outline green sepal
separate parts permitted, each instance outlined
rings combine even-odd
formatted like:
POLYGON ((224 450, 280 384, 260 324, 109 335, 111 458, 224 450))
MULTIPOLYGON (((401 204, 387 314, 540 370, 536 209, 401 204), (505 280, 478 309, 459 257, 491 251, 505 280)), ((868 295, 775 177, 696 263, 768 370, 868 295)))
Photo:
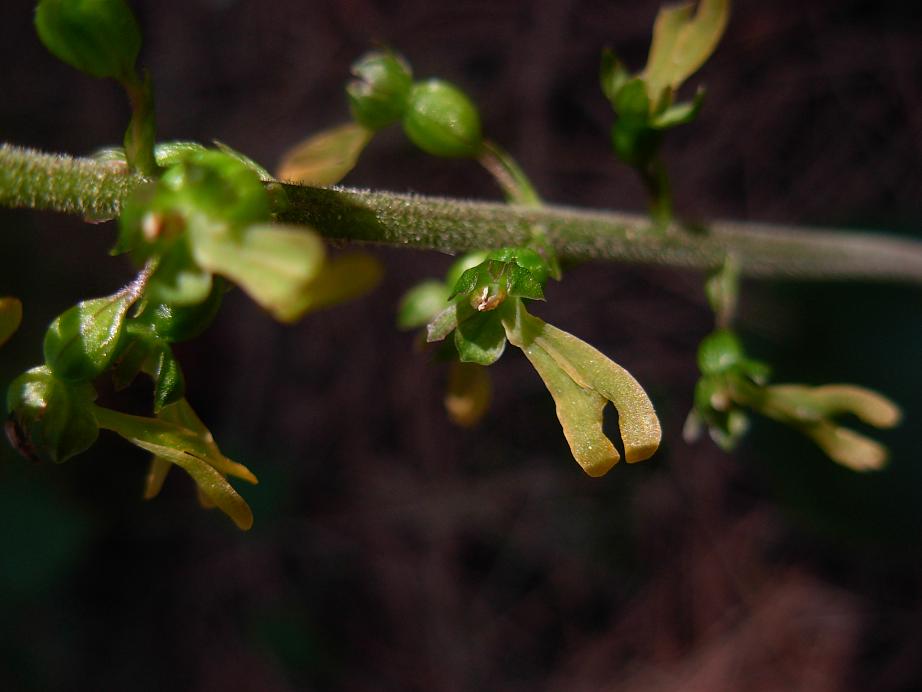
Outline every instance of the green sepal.
POLYGON ((131 74, 141 46, 141 32, 132 12, 123 0, 40 0, 36 8, 35 23, 39 37, 48 50, 64 62, 95 77, 123 79, 131 74))
MULTIPOLYGON (((455 285, 451 298, 461 295, 468 296, 472 305, 479 311, 493 310, 509 297, 518 297, 544 301, 543 284, 532 270, 521 266, 515 261, 509 261, 494 259, 487 259, 483 263, 465 271, 455 285)), ((544 276, 545 280, 548 274, 546 268, 537 272, 538 276, 544 276)))
POLYGON ((448 289, 452 290, 464 272, 480 264, 488 258, 489 251, 485 250, 477 250, 462 255, 451 264, 445 275, 445 284, 448 289))
POLYGON ((137 297, 132 291, 122 291, 111 296, 84 301, 69 309, 53 320, 45 335, 43 347, 46 363, 58 378, 71 382, 91 380, 103 372, 110 364, 116 353, 122 333, 126 313, 137 297))
POLYGON ((226 288, 226 282, 220 277, 213 277, 210 291, 204 300, 195 304, 187 305, 147 301, 141 311, 133 321, 149 325, 157 337, 171 343, 189 340, 198 336, 212 323, 220 308, 226 288))
POLYGON ((440 341, 444 339, 462 323, 466 320, 478 314, 466 299, 456 299, 449 302, 448 306, 435 315, 426 325, 426 338, 429 343, 440 341))
POLYGON ((649 123, 651 128, 658 130, 668 129, 693 122, 697 117, 703 105, 706 90, 699 86, 692 101, 671 105, 666 104, 662 110, 654 114, 649 123))
POLYGON ((12 431, 11 437, 21 452, 28 456, 50 462, 61 463, 89 448, 95 441, 98 435, 98 426, 92 410, 92 404, 97 394, 89 383, 68 383, 56 377, 46 365, 31 369, 14 380, 10 385, 7 396, 7 408, 10 414, 12 431))
POLYGON ((408 138, 422 150, 434 156, 457 158, 473 158, 478 156, 483 147, 480 119, 477 109, 465 93, 454 86, 442 80, 433 79, 415 84, 411 90, 406 110, 403 116, 403 128, 408 138))
POLYGON ((484 366, 489 366, 501 357, 505 349, 507 339, 500 316, 496 312, 478 313, 459 324, 454 333, 454 344, 458 352, 459 358, 462 362, 473 363, 484 366))
POLYGON ((412 86, 412 73, 409 65, 403 57, 390 51, 373 51, 363 56, 351 66, 351 72, 355 79, 349 82, 346 88, 351 113, 356 122, 364 127, 374 131, 398 121, 404 115, 412 86))
POLYGON ((274 181, 273 177, 266 168, 262 166, 248 156, 236 150, 224 143, 215 139, 213 142, 217 150, 233 158, 241 163, 254 173, 264 182, 274 181))
POLYGON ((537 283, 542 286, 546 283, 551 273, 551 266, 547 259, 534 249, 527 247, 506 247, 494 250, 489 253, 488 258, 500 261, 514 263, 519 267, 528 271, 537 283))
POLYGON ((157 348, 158 340, 147 325, 141 325, 130 319, 125 325, 125 332, 117 353, 112 363, 112 378, 114 387, 117 392, 128 387, 143 370, 151 355, 157 348))
POLYGON ((17 330, 22 320, 22 304, 20 300, 14 297, 0 297, 0 346, 6 343, 9 339, 17 330))
POLYGON ((624 64, 614 53, 611 49, 605 48, 602 53, 600 69, 600 85, 603 93, 608 100, 614 105, 616 96, 631 78, 631 76, 624 64))
POLYGON ((437 314, 447 307, 450 292, 444 282, 436 280, 428 280, 415 286, 405 293, 400 302, 397 312, 397 326, 401 329, 408 330, 423 326, 437 314))
POLYGON ((156 143, 154 147, 154 153, 157 164, 164 168, 169 168, 181 163, 191 157, 207 150, 203 144, 194 141, 176 140, 156 143))
POLYGON ((175 307, 193 309, 207 302, 215 290, 215 282, 211 272, 201 267, 194 259, 188 238, 182 236, 174 242, 170 250, 162 256, 157 268, 148 283, 147 292, 151 300, 158 303, 171 305, 175 307))
POLYGON ((347 123, 320 132, 300 142, 285 153, 279 166, 277 175, 278 179, 302 185, 325 186, 337 184, 354 168, 362 152, 371 140, 374 132, 361 124, 347 123))
POLYGON ((154 380, 154 412, 158 413, 162 408, 181 399, 185 393, 185 383, 181 368, 168 344, 160 342, 156 350, 149 359, 144 368, 149 371, 154 380))

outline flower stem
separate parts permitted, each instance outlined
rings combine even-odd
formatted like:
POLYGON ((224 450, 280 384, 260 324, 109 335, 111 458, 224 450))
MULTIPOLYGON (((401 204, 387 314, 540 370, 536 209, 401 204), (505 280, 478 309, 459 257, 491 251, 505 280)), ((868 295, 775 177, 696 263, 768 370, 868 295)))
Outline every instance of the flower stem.
MULTIPOLYGON (((521 245, 528 241, 534 224, 545 227, 548 240, 562 259, 574 261, 616 261, 710 270, 720 267, 728 253, 733 255, 742 275, 764 278, 830 280, 860 279, 922 284, 922 242, 888 235, 742 222, 713 222, 707 230, 693 230, 672 222, 664 231, 644 215, 553 206, 531 207, 341 188, 318 188, 284 185, 289 205, 279 218, 284 222, 310 225, 327 238, 437 250, 453 254, 483 248, 521 245)), ((116 217, 123 201, 147 179, 110 165, 87 159, 45 154, 11 145, 0 145, 0 206, 23 207, 79 214, 97 219, 116 217)))

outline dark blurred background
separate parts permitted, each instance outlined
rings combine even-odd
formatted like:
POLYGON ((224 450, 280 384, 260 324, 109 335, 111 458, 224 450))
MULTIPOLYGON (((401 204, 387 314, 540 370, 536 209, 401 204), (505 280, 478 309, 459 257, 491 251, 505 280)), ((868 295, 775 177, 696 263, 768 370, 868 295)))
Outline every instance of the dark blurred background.
MULTIPOLYGON (((654 459, 590 480, 569 456, 549 395, 517 351, 493 368, 496 397, 489 417, 476 431, 453 428, 440 408, 446 372, 393 328, 395 302, 414 281, 444 272, 451 259, 437 254, 380 249, 388 277, 371 297, 283 328, 234 293, 209 333, 179 349, 192 401, 229 455, 252 467, 262 484, 241 489, 257 514, 254 530, 241 534, 223 515, 198 509, 191 482, 175 471, 157 500, 140 502, 146 456, 107 434, 94 449, 63 466, 33 465, 4 446, 0 453, 0 690, 808 690, 922 689, 922 466, 919 454, 922 378, 918 287, 747 282, 740 327, 751 353, 774 363, 777 381, 851 381, 882 390, 906 408, 903 427, 880 436, 894 452, 888 470, 861 476, 837 467, 796 433, 761 420, 736 454, 680 441, 695 379, 694 348, 712 324, 696 273, 612 265, 575 267, 536 313, 593 344, 630 369, 653 395, 664 425, 664 446, 654 459)), ((348 117, 343 88, 351 61, 376 44, 404 51, 419 76, 441 76, 459 84, 480 103, 486 132, 515 153, 549 202, 631 210, 645 207, 641 187, 608 151, 611 114, 596 85, 600 50, 610 44, 637 70, 643 65, 657 3, 565 0, 523 2, 151 0, 133 3, 146 33, 143 61, 154 73, 161 139, 222 140, 271 167, 294 141, 348 117)), ((903 0, 740 0, 718 54, 694 79, 710 91, 699 123, 672 133, 666 147, 679 208, 685 215, 884 230, 918 237, 922 224, 922 13, 903 0)), ((39 361, 43 329, 56 314, 82 298, 110 293, 132 274, 126 260, 107 256, 115 228, 53 214, 0 210, 0 293, 23 297, 26 322, 0 358, 0 384, 39 361)), ((120 140, 128 114, 116 86, 80 75, 45 52, 31 30, 32 3, 20 0, 0 5, 0 140, 79 155, 120 140)), ((474 163, 429 159, 390 130, 376 140, 346 183, 402 191, 496 199, 499 193, 474 163)))

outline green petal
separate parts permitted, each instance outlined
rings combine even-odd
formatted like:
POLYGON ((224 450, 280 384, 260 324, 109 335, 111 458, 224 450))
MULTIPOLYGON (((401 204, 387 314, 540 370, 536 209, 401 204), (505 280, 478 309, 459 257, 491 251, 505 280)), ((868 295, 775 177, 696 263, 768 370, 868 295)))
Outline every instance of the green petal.
POLYGON ((620 455, 603 431, 603 414, 607 399, 595 391, 578 385, 553 357, 533 341, 529 344, 520 346, 540 376, 555 402, 557 415, 573 456, 587 474, 593 477, 603 476, 620 459, 620 455))
POLYGON ((528 314, 520 300, 513 307, 505 309, 503 321, 509 341, 523 350, 535 366, 557 403, 558 416, 575 457, 590 475, 602 475, 619 459, 618 454, 602 432, 602 413, 606 401, 611 401, 618 411, 620 430, 627 462, 637 462, 648 458, 657 450, 661 437, 661 428, 653 406, 643 389, 631 375, 600 352, 579 339, 528 314))
POLYGON ((11 297, 2 297, 0 300, 0 347, 6 342, 18 328, 22 319, 22 304, 17 298, 11 297))
POLYGON ((196 260, 205 269, 225 276, 239 285, 254 300, 280 320, 290 321, 298 311, 305 291, 310 283, 320 272, 325 256, 325 249, 319 236, 307 227, 262 224, 248 227, 241 234, 210 238, 204 235, 194 242, 196 260))
POLYGON ((875 391, 859 386, 847 384, 831 384, 812 388, 811 395, 814 401, 826 411, 828 415, 838 415, 842 413, 852 413, 864 422, 879 428, 892 428, 899 424, 902 417, 901 409, 891 400, 875 391))
POLYGON ((168 460, 164 458, 155 456, 151 461, 145 481, 143 496, 144 499, 152 499, 160 493, 166 477, 169 471, 172 467, 172 463, 168 460))
POLYGON ((163 420, 171 422, 183 427, 192 432, 201 441, 206 457, 210 464, 223 473, 239 478, 254 485, 258 483, 256 476, 245 466, 229 459, 221 453, 211 433, 194 411, 186 399, 182 399, 177 402, 165 407, 158 416, 163 420))
POLYGON ((494 312, 477 314, 459 324, 455 331, 454 342, 461 361, 486 366, 490 365, 501 357, 506 345, 506 335, 500 317, 494 312))
POLYGON ((844 384, 837 384, 814 387, 794 384, 782 384, 764 387, 764 397, 761 404, 765 414, 776 419, 807 423, 848 413, 853 414, 866 423, 881 428, 890 428, 898 424, 902 416, 901 411, 895 403, 877 392, 856 385, 844 384))
POLYGON ((869 471, 882 469, 888 459, 888 451, 885 446, 854 431, 824 420, 812 425, 802 427, 803 432, 814 440, 831 459, 855 471, 869 471))
MULTIPOLYGON (((99 407, 94 409, 99 425, 115 432, 133 444, 154 454, 155 458, 178 465, 190 475, 204 494, 232 519, 243 530, 249 529, 253 522, 253 515, 248 505, 226 480, 225 475, 235 475, 255 483, 255 477, 244 467, 228 459, 221 454, 211 435, 185 401, 181 400, 175 404, 163 408, 159 419, 130 415, 99 407)), ((156 489, 160 470, 159 465, 147 488, 151 493, 156 489)))
POLYGON ((657 449, 661 439, 661 427, 651 401, 641 386, 630 373, 596 349, 574 336, 543 322, 543 329, 535 337, 535 342, 540 346, 580 385, 591 388, 613 403, 619 414, 619 425, 624 446, 626 460, 630 463, 648 459, 657 449))
POLYGON ((472 427, 480 421, 488 409, 492 393, 492 387, 489 373, 485 367, 472 363, 464 363, 454 360, 450 365, 447 388, 444 401, 445 408, 451 421, 460 427, 472 427))
POLYGON ((359 298, 372 290, 379 284, 383 274, 383 267, 376 257, 362 253, 352 253, 333 257, 325 262, 318 273, 300 292, 296 297, 276 311, 276 317, 284 322, 293 322, 310 312, 322 309, 359 298))
POLYGON ((725 29, 729 16, 729 0, 701 0, 694 15, 692 3, 665 7, 660 10, 655 21, 652 41, 647 63, 642 75, 647 84, 651 101, 658 101, 664 89, 669 88, 675 90, 704 63, 713 52, 725 29))
POLYGON ((354 168, 361 153, 373 136, 373 132, 365 127, 355 123, 348 123, 324 131, 310 137, 286 152, 278 168, 277 179, 303 185, 322 186, 333 185, 339 182, 354 168))

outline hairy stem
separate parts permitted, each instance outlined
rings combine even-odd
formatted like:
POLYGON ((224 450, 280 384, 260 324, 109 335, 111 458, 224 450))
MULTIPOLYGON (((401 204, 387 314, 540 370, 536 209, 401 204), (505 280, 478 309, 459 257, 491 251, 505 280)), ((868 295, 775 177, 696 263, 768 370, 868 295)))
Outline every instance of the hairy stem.
MULTIPOLYGON (((741 273, 753 277, 811 279, 866 279, 922 283, 922 242, 885 235, 739 222, 713 222, 707 230, 693 230, 674 223, 663 231, 643 215, 584 210, 557 206, 529 207, 342 188, 315 188, 284 185, 289 204, 280 217, 284 222, 310 225, 327 238, 437 250, 453 254, 476 249, 524 244, 536 223, 544 227, 549 241, 562 259, 619 261, 712 270, 720 267, 728 253, 733 255, 741 273)), ((122 202, 146 179, 107 163, 43 153, 3 144, 0 148, 0 205, 75 213, 96 219, 116 217, 122 202)))

